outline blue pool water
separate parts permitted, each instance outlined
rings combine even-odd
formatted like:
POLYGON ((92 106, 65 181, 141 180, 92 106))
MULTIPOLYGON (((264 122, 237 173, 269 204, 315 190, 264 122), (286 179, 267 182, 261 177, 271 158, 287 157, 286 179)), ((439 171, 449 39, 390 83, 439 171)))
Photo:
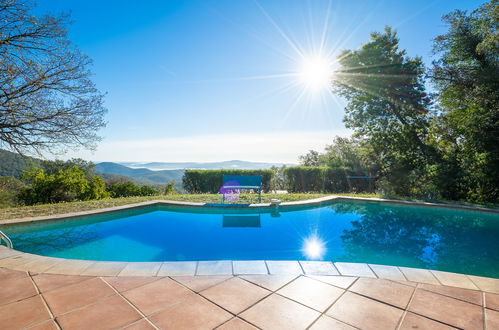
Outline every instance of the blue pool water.
POLYGON ((267 209, 188 208, 157 206, 71 221, 14 225, 0 227, 13 241, 15 248, 22 251, 46 256, 79 259, 118 261, 230 260, 322 260, 369 263, 425 268, 494 277, 499 277, 499 214, 447 209, 352 201, 337 201, 316 207, 304 207, 282 208, 277 213, 267 209))

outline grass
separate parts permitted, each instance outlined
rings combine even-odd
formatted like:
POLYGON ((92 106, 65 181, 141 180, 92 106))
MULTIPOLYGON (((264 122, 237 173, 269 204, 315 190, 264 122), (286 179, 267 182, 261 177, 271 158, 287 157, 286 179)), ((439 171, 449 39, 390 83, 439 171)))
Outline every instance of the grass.
MULTIPOLYGON (((110 198, 98 200, 61 203, 14 207, 0 209, 0 220, 5 220, 29 217, 44 216, 99 209, 130 204, 159 199, 164 200, 207 203, 219 203, 222 197, 218 194, 177 194, 173 195, 116 198, 110 198)), ((333 194, 317 194, 313 193, 307 194, 303 193, 273 194, 262 194, 262 202, 266 203, 275 198, 285 202, 304 200, 318 198, 331 195, 333 194)), ((423 200, 399 197, 388 197, 375 194, 348 194, 342 193, 341 196, 367 197, 382 197, 401 200, 422 201, 441 203, 445 203, 494 208, 499 208, 499 204, 495 203, 480 204, 467 202, 423 200)), ((253 203, 257 201, 257 196, 254 194, 242 194, 237 202, 240 203, 253 203)))
MULTIPOLYGON (((147 201, 160 199, 165 200, 207 203, 217 203, 221 202, 221 196, 218 194, 176 194, 174 195, 133 197, 117 198, 110 198, 99 200, 71 202, 52 204, 47 204, 28 206, 13 207, 0 209, 0 220, 5 220, 29 217, 44 216, 91 210, 131 204, 147 201)), ((272 194, 262 194, 262 203, 268 203, 272 199, 276 198, 286 202, 312 199, 332 195, 330 194, 299 194, 295 193, 285 194, 272 194)), ((241 203, 253 203, 257 201, 257 196, 254 194, 242 194, 238 202, 241 203)), ((341 194, 347 196, 370 197, 379 197, 379 195, 371 194, 341 194)))

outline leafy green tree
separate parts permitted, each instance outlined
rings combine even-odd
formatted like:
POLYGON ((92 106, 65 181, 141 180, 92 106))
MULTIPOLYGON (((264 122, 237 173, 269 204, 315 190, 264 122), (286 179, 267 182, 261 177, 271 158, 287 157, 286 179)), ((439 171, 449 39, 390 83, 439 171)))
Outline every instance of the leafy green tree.
POLYGON ((445 156, 445 162, 440 170, 454 177, 454 185, 447 190, 451 193, 450 198, 497 202, 499 198, 499 37, 497 31, 499 19, 499 1, 491 0, 470 13, 458 10, 444 16, 443 19, 449 26, 448 32, 437 37, 434 43, 435 54, 441 56, 434 64, 429 76, 437 89, 440 114, 434 125, 434 132, 436 144, 445 156))
POLYGON ((314 150, 308 150, 310 151, 306 154, 299 157, 299 159, 300 165, 305 166, 319 166, 321 165, 320 156, 319 152, 318 152, 314 150))
POLYGON ((425 68, 420 57, 412 58, 406 55, 406 51, 399 49, 399 41, 396 32, 387 26, 383 33, 372 33, 370 41, 364 44, 357 50, 344 50, 339 57, 340 69, 335 73, 333 81, 336 91, 347 100, 346 113, 344 120, 346 126, 355 130, 354 137, 360 139, 361 143, 368 145, 380 166, 381 173, 395 189, 395 193, 405 195, 410 194, 410 186, 407 182, 407 174, 412 172, 417 182, 419 176, 417 172, 424 173, 424 167, 435 162, 437 154, 427 142, 427 135, 430 122, 430 114, 429 109, 431 101, 425 90, 424 81, 425 68))
POLYGON ((46 174, 56 174, 60 170, 65 170, 70 169, 74 167, 77 167, 84 172, 87 179, 92 179, 95 174, 95 165, 93 162, 89 161, 79 158, 74 158, 66 161, 60 160, 51 161, 45 160, 41 162, 41 166, 44 170, 46 174))
POLYGON ((22 179, 31 186, 23 190, 19 195, 19 199, 27 205, 42 203, 49 203, 66 202, 78 200, 84 200, 104 198, 109 196, 105 190, 104 182, 102 178, 98 177, 94 177, 91 181, 87 180, 83 171, 76 166, 68 169, 60 170, 53 174, 48 174, 42 169, 36 168, 23 172, 22 179))

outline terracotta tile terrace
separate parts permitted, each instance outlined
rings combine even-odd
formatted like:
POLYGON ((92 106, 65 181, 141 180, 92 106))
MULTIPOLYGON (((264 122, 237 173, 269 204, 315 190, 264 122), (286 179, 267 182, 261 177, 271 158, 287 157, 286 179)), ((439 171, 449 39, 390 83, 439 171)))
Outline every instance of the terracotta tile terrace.
MULTIPOLYGON (((281 274, 131 276, 134 270, 114 276, 92 276, 51 274, 0 268, 0 328, 5 329, 261 329, 478 329, 499 329, 499 279, 495 279, 416 269, 369 265, 370 274, 365 264, 331 263, 310 263, 294 274, 289 267, 292 263, 273 263, 274 271, 281 274), (325 273, 325 265, 352 275, 312 275, 325 273)), ((256 272, 260 262, 234 262, 233 268, 242 273, 256 272)), ((221 263, 206 263, 204 272, 214 272, 221 263)), ((139 271, 141 263, 134 263, 139 271)))

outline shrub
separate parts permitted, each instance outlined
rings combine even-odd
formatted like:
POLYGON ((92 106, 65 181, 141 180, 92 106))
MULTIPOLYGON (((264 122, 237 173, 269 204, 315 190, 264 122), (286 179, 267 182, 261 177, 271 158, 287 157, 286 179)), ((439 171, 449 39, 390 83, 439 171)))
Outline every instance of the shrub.
POLYGON ((164 195, 169 195, 174 194, 176 193, 175 189, 175 185, 176 183, 174 179, 173 181, 169 182, 166 186, 164 191, 164 195))
POLYGON ((7 207, 11 207, 17 205, 17 197, 20 192, 26 187, 23 182, 11 176, 0 176, 0 208, 7 207))
POLYGON ((184 189, 189 193, 218 193, 222 185, 223 175, 262 175, 262 189, 265 193, 272 189, 271 184, 271 180, 274 174, 273 170, 229 170, 224 169, 220 170, 185 170, 182 182, 184 189))
POLYGON ((347 176, 353 176, 356 175, 342 168, 335 168, 312 166, 298 166, 286 168, 284 172, 286 177, 287 186, 287 190, 291 192, 327 192, 334 193, 357 192, 371 192, 375 189, 373 183, 363 178, 347 178, 347 176))
POLYGON ((298 166, 296 167, 290 167, 285 170, 288 186, 288 191, 293 192, 320 192, 324 191, 325 185, 325 178, 327 170, 327 167, 298 166))
POLYGON ((74 167, 57 171, 53 174, 47 174, 43 169, 35 168, 23 172, 21 178, 31 186, 22 190, 19 194, 18 199, 28 205, 43 203, 49 203, 66 202, 78 200, 86 200, 103 198, 109 196, 105 190, 104 181, 99 177, 86 178, 86 174, 78 167, 74 167))
POLYGON ((107 190, 110 194, 110 196, 114 198, 121 197, 144 196, 152 196, 157 195, 160 193, 155 189, 146 185, 140 186, 135 185, 133 182, 127 181, 121 182, 113 182, 107 185, 107 190))

